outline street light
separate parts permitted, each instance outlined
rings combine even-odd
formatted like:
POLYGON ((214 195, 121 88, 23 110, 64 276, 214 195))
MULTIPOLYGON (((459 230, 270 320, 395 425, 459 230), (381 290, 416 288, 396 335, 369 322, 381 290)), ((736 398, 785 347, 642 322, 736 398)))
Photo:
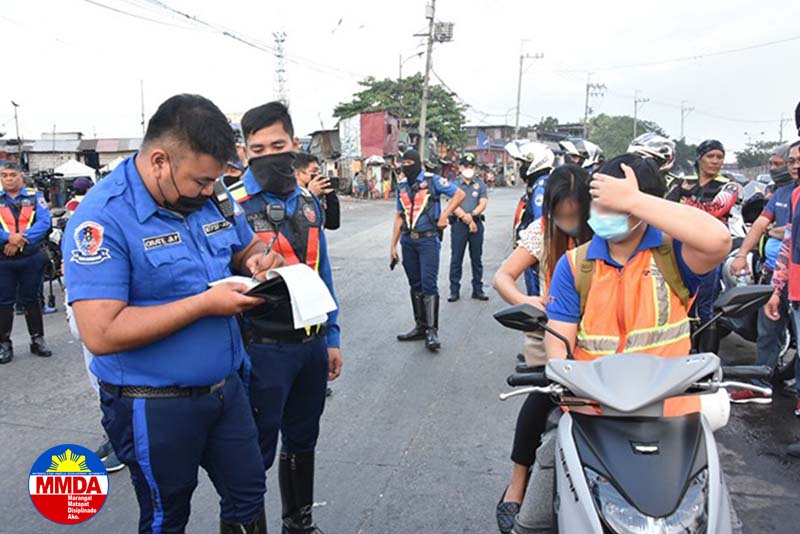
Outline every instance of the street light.
POLYGON ((404 59, 400 53, 399 58, 399 63, 398 80, 402 80, 403 76, 402 75, 402 69, 404 64, 410 60, 416 58, 421 57, 425 52, 419 52, 407 57, 404 59))

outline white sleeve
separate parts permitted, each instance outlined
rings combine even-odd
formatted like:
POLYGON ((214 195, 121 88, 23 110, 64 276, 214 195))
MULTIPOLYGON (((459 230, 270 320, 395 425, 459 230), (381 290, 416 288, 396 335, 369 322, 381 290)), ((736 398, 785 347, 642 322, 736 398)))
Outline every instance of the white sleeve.
POLYGON ((518 245, 528 251, 533 256, 541 260, 543 253, 543 233, 541 219, 537 219, 527 226, 528 227, 521 231, 518 245))

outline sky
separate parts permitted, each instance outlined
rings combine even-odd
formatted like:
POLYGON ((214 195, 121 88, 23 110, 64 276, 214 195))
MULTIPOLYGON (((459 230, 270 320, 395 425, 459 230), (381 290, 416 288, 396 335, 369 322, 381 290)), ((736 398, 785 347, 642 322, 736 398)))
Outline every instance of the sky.
MULTIPOLYGON (((426 32, 425 0, 388 1, 384 0, 227 1, 189 0, 0 0, 0 32, 6 59, 0 73, 0 132, 16 136, 11 99, 18 103, 21 132, 24 138, 38 138, 44 132, 82 131, 87 137, 141 137, 141 84, 146 118, 169 96, 183 92, 204 94, 231 116, 276 98, 273 32, 285 32, 287 90, 297 133, 302 136, 318 129, 335 127, 332 109, 360 89, 357 82, 367 76, 397 78, 399 57, 408 58, 403 67, 403 76, 424 70, 424 39, 413 35, 426 32), (195 22, 172 12, 169 7, 192 16, 195 22), (225 29, 241 40, 223 35, 225 29)), ((434 46, 432 82, 440 79, 468 105, 467 124, 513 124, 520 52, 545 57, 526 61, 522 85, 521 124, 534 124, 543 116, 556 116, 562 123, 583 120, 586 77, 607 87, 605 95, 590 101, 595 113, 633 115, 634 95, 650 100, 640 105, 639 117, 659 123, 671 137, 680 137, 681 103, 695 109, 686 115, 685 136, 690 143, 717 137, 733 152, 752 140, 778 140, 782 113, 784 140, 795 140, 794 109, 800 99, 800 30, 797 26, 800 4, 795 0, 676 0, 654 4, 626 0, 553 2, 510 0, 437 0, 436 20, 455 23, 453 41, 434 46), (669 63, 664 60, 689 57, 694 59, 669 63), (719 53, 755 46, 747 51, 719 53)))

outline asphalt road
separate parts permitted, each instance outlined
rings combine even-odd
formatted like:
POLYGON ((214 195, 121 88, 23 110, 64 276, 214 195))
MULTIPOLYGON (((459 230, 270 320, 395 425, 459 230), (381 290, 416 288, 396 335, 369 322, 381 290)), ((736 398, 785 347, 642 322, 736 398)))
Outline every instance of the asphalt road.
MULTIPOLYGON (((344 371, 324 414, 318 457, 315 519, 327 534, 377 533, 412 534, 439 532, 495 533, 494 507, 505 486, 510 469, 509 456, 514 424, 521 401, 500 402, 496 395, 507 388, 503 379, 512 371, 521 336, 501 328, 490 316, 504 305, 492 290, 488 304, 464 298, 455 304, 441 303, 441 352, 431 355, 421 343, 399 344, 394 335, 411 327, 409 296, 402 269, 388 270, 388 248, 394 204, 382 201, 344 201, 342 229, 328 234, 336 284, 342 310, 344 371)), ((36 512, 27 493, 27 477, 34 459, 47 448, 62 443, 77 443, 92 449, 102 441, 99 410, 87 379, 79 346, 69 335, 62 312, 46 318, 47 337, 56 355, 46 360, 27 354, 27 338, 21 316, 14 327, 17 358, 0 370, 0 533, 135 532, 138 512, 127 470, 110 475, 109 499, 100 513, 88 522, 71 528, 51 523, 36 512)), ((718 436, 734 502, 748 533, 797 533, 800 527, 800 462, 784 456, 785 444, 800 437, 800 423, 791 413, 792 399, 779 396, 770 407, 734 407, 734 418, 718 436)), ((510 218, 520 190, 495 190, 490 197, 484 260, 487 282, 510 249, 510 218)), ((194 497, 189 533, 216 532, 218 500, 204 473, 194 497)), ((728 359, 746 363, 754 358, 753 345, 733 339, 724 341, 722 353, 728 359)), ((277 478, 269 473, 267 510, 271 532, 279 532, 277 478)), ((439 289, 446 297, 449 238, 444 241, 439 289)), ((467 265, 464 286, 469 288, 467 265)))

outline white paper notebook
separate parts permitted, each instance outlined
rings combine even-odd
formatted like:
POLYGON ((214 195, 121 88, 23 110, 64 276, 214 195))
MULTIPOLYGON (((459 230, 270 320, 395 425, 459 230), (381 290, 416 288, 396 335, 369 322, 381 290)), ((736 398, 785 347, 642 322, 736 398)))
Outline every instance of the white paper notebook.
MULTIPOLYGON (((327 313, 337 309, 336 303, 324 282, 314 270, 303 263, 274 269, 267 273, 267 280, 279 277, 283 278, 290 296, 294 328, 298 329, 325 323, 327 319, 327 313)), ((256 287, 260 282, 241 276, 233 276, 210 283, 210 287, 226 282, 231 282, 244 284, 250 289, 256 287)))

